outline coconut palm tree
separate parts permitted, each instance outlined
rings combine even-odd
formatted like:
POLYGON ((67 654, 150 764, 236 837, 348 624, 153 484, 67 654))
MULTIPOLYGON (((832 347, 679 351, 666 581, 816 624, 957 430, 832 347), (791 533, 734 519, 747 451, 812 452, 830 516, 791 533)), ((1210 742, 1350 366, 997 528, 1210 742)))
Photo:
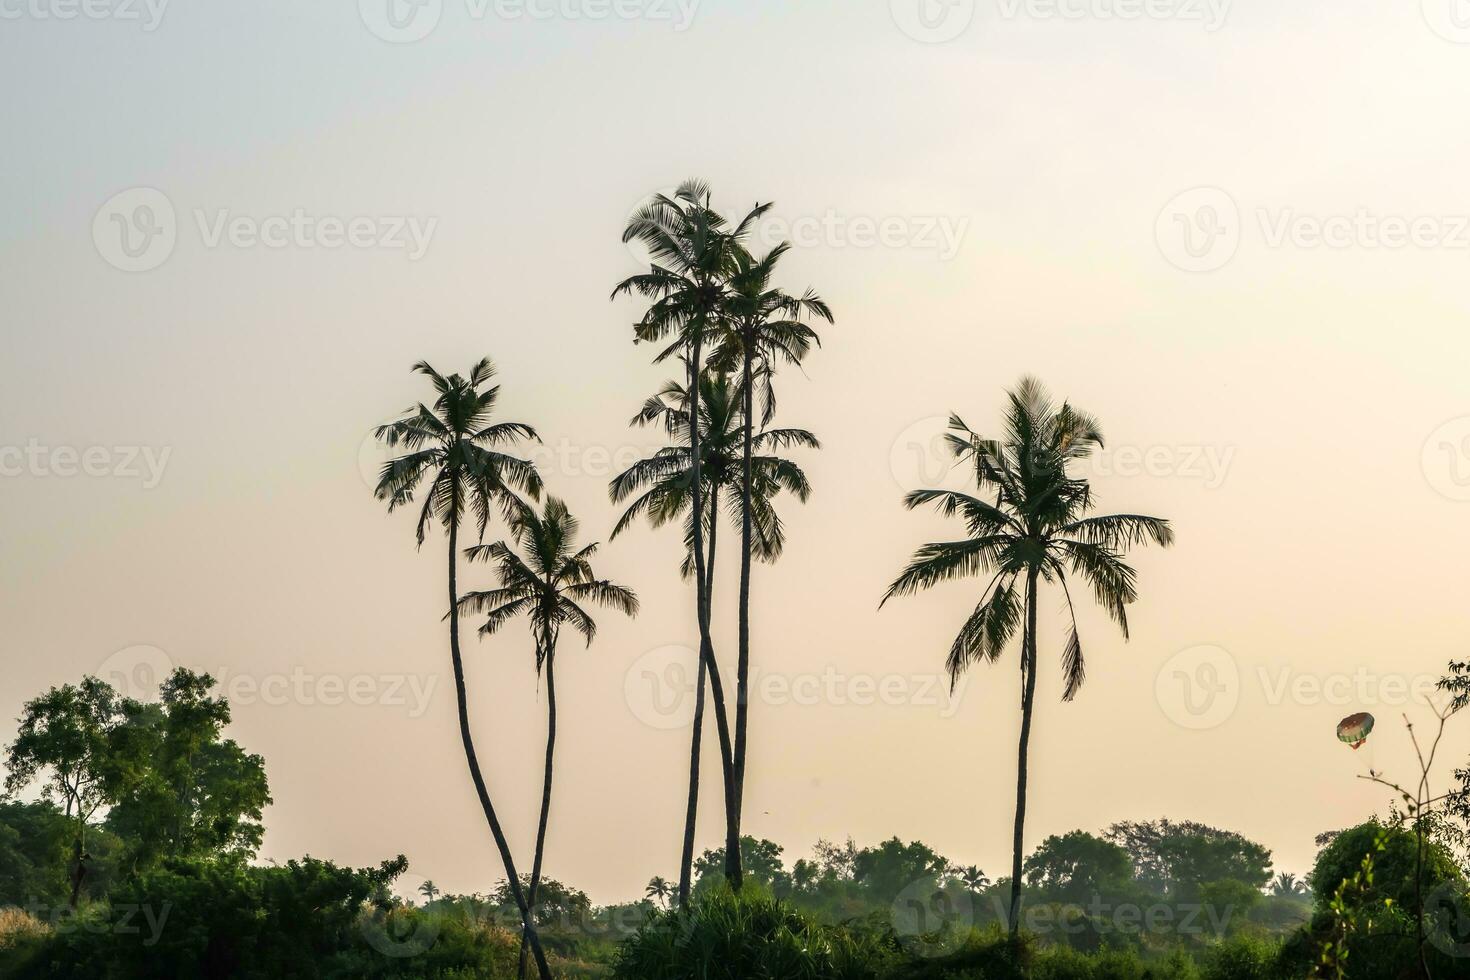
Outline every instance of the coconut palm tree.
MULTIPOLYGON (((677 519, 683 520, 687 551, 680 571, 687 579, 693 572, 693 472, 687 435, 688 388, 670 380, 656 395, 647 400, 631 425, 663 424, 672 444, 625 470, 609 486, 613 501, 622 502, 642 490, 627 508, 613 531, 614 538, 643 515, 655 529, 677 519)), ((720 500, 731 500, 739 479, 742 399, 727 375, 706 372, 701 376, 700 427, 703 541, 707 541, 705 602, 712 602, 720 500)), ((782 551, 785 534, 771 499, 784 490, 805 502, 811 489, 799 465, 770 454, 788 446, 821 447, 815 436, 800 429, 762 430, 755 443, 762 453, 754 462, 755 482, 753 551, 762 561, 774 561, 782 551)), ((681 856, 678 900, 687 903, 691 887, 695 824, 697 814, 705 685, 708 672, 714 695, 717 723, 729 728, 716 664, 699 658, 684 839, 681 856)), ((733 521, 744 508, 727 511, 733 521)))
POLYGON ((1067 404, 1055 407, 1038 381, 1027 377, 1011 392, 1002 439, 984 439, 952 415, 947 442, 957 462, 969 465, 979 493, 994 493, 994 503, 973 495, 942 489, 915 490, 904 499, 909 509, 932 503, 946 516, 959 516, 965 523, 967 538, 923 545, 882 600, 918 592, 944 581, 983 575, 987 584, 949 651, 947 667, 953 681, 976 660, 997 661, 1019 626, 1022 631, 1022 697, 1009 924, 1013 937, 1019 930, 1028 751, 1037 671, 1037 605, 1039 583, 1058 584, 1070 616, 1070 631, 1062 655, 1065 701, 1073 700, 1085 680, 1085 666, 1068 580, 1081 579, 1128 637, 1126 607, 1136 599, 1135 571, 1123 560, 1128 547, 1148 542, 1168 547, 1174 536, 1167 520, 1135 515, 1087 516, 1094 505, 1088 480, 1069 476, 1067 464, 1086 458, 1103 440, 1095 420, 1067 404))
POLYGON ((763 421, 768 423, 774 411, 772 380, 776 363, 799 364, 821 339, 805 320, 814 319, 834 322, 829 306, 811 290, 796 298, 771 284, 778 264, 790 245, 782 243, 758 261, 742 248, 735 253, 736 266, 725 299, 724 336, 711 361, 722 368, 738 363, 742 398, 741 561, 738 607, 738 639, 736 719, 733 751, 735 819, 727 834, 726 853, 738 853, 747 749, 749 665, 750 661, 750 599, 753 517, 754 392, 759 378, 765 398, 763 421))
POLYGON ((500 387, 489 385, 496 371, 487 357, 476 364, 467 377, 456 374, 445 376, 423 361, 412 370, 429 378, 438 396, 431 407, 420 402, 395 421, 377 428, 376 437, 388 446, 407 451, 384 465, 374 495, 388 503, 389 512, 412 502, 423 487, 415 535, 420 548, 435 521, 445 528, 448 539, 448 612, 450 648, 462 743, 471 777, 512 888, 542 980, 551 978, 507 841, 480 770, 469 723, 467 697, 459 639, 457 575, 458 535, 461 522, 471 518, 482 538, 495 508, 510 517, 521 507, 516 490, 537 498, 542 483, 532 463, 501 450, 522 439, 539 439, 532 427, 519 422, 491 422, 500 387))
POLYGON ((418 888, 419 893, 425 897, 426 905, 433 903, 440 891, 432 880, 425 880, 418 888))
MULTIPOLYGON (((640 604, 632 591, 596 577, 589 563, 600 547, 596 542, 574 551, 579 525, 562 500, 548 496, 541 515, 523 505, 510 520, 514 545, 523 549, 524 556, 504 541, 469 548, 465 553, 470 562, 485 561, 495 565, 499 588, 467 593, 460 603, 461 610, 487 616, 479 631, 482 636, 495 635, 508 621, 525 616, 534 642, 536 670, 546 681, 548 721, 541 806, 527 901, 534 913, 540 883, 553 783, 554 752, 557 732, 557 712, 554 664, 560 630, 566 624, 580 633, 589 648, 596 634, 596 623, 581 604, 594 603, 635 617, 640 604)), ((520 971, 524 974, 526 934, 523 938, 520 971)))
POLYGON ((1270 889, 1272 895, 1277 897, 1296 898, 1309 896, 1311 892, 1310 886, 1304 881, 1300 880, 1293 874, 1286 872, 1280 872, 1271 884, 1270 889))
POLYGON ((669 882, 661 876, 655 876, 648 884, 645 894, 646 898, 659 902, 667 907, 669 898, 672 893, 672 889, 669 882))
MULTIPOLYGON (((639 240, 650 250, 650 271, 624 279, 613 291, 612 297, 636 294, 652 301, 635 328, 636 342, 673 342, 659 353, 657 361, 681 353, 686 360, 690 393, 688 434, 694 475, 691 486, 694 514, 703 514, 699 443, 699 388, 697 380, 702 372, 705 338, 720 328, 724 300, 742 243, 755 221, 770 208, 759 204, 734 226, 711 207, 711 191, 703 181, 689 180, 682 183, 672 197, 660 193, 631 217, 623 233, 624 242, 639 240)), ((713 696, 724 699, 713 664, 715 656, 711 638, 702 521, 692 522, 696 576, 696 613, 700 637, 700 658, 708 671, 713 696)), ((727 833, 738 835, 732 742, 726 719, 716 713, 725 791, 727 833)), ((727 848, 727 877, 737 885, 740 877, 739 847, 727 848)))
POLYGON ((973 895, 982 892, 990 883, 989 879, 979 867, 972 865, 959 869, 958 877, 965 886, 967 891, 973 895))

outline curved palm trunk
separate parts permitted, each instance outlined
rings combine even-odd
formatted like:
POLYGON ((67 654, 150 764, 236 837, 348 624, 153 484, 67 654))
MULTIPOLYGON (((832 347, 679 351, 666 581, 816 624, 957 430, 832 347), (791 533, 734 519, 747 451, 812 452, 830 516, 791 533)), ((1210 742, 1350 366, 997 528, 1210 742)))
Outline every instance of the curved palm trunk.
MULTIPOLYGON (((680 907, 687 906, 690 894, 699 792, 703 718, 705 706, 705 687, 708 675, 707 666, 702 656, 698 660, 695 706, 691 746, 688 798, 677 896, 680 907)), ((711 494, 710 510, 713 516, 711 523, 707 570, 706 603, 712 602, 718 520, 718 487, 711 494)))
POLYGON ((699 431, 699 378, 702 358, 703 322, 691 325, 689 377, 690 381, 690 399, 691 496, 692 512, 696 517, 693 523, 693 546, 696 570, 697 612, 700 636, 700 656, 706 665, 716 710, 717 731, 720 741, 725 800, 727 839, 732 827, 738 839, 738 814, 734 806, 737 792, 734 782, 734 760, 723 689, 712 646, 710 622, 708 569, 705 562, 702 521, 697 518, 702 512, 702 496, 701 455, 699 431))
POLYGON ((518 907, 537 967, 540 980, 553 980, 541 944, 531 919, 528 902, 519 880, 508 843, 491 801, 479 766, 469 723, 466 688, 459 642, 459 623, 457 585, 457 523, 451 522, 449 529, 449 566, 448 585, 450 604, 450 644, 461 736, 468 766, 483 811, 505 868, 513 897, 518 907))
POLYGON ((1033 568, 1028 574, 1026 597, 1026 619, 1022 655, 1023 682, 1022 721, 1019 746, 1016 811, 1015 816, 1009 926, 1010 934, 1013 939, 1019 936, 1021 906, 1022 874, 1027 778, 1028 751, 1036 680, 1036 625, 1037 571, 1033 568))
POLYGON ((739 589, 736 726, 734 753, 734 819, 727 831, 726 849, 727 861, 727 878, 736 892, 741 888, 743 872, 740 850, 740 838, 747 742, 750 625, 749 621, 752 517, 751 513, 753 414, 751 331, 747 326, 743 331, 742 382, 742 419, 741 550, 741 575, 739 589))
MULTIPOLYGON (((534 917, 541 876, 553 781, 553 761, 557 727, 557 715, 554 674, 555 638, 549 641, 545 659, 545 670, 548 710, 548 731, 546 744, 543 789, 533 864, 527 897, 528 904, 534 917)), ((526 977, 529 934, 523 931, 518 975, 522 978, 526 977)))

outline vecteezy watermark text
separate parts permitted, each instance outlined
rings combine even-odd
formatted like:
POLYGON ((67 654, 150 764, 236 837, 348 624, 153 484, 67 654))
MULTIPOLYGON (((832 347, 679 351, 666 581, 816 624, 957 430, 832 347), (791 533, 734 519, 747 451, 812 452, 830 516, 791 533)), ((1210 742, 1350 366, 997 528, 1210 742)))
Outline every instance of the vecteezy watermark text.
POLYGON ((163 18, 170 0, 0 0, 0 20, 71 21, 78 20, 138 23, 144 32, 155 32, 163 18))
POLYGON ((1470 214, 1394 214, 1361 207, 1336 213, 1307 213, 1294 207, 1254 208, 1248 221, 1232 195, 1217 187, 1198 187, 1173 197, 1156 218, 1156 240, 1161 253, 1172 265, 1189 272, 1214 272, 1232 262, 1253 226, 1266 249, 1389 252, 1412 249, 1470 252, 1470 214))
POLYGON ((0 477, 70 478, 83 477, 97 479, 110 478, 141 481, 143 489, 153 489, 160 483, 172 452, 172 447, 94 445, 83 447, 66 445, 52 446, 32 437, 23 445, 0 445, 0 477))
MULTIPOLYGON (((686 32, 694 22, 701 0, 463 0, 464 13, 472 21, 482 21, 492 18, 504 21, 564 21, 581 22, 644 21, 670 24, 675 32, 686 32)), ((413 43, 428 37, 438 27, 444 12, 445 0, 358 0, 359 12, 364 24, 373 35, 384 41, 397 44, 413 43)))
MULTIPOLYGON (((199 242, 207 249, 325 250, 402 251, 412 263, 424 257, 438 228, 438 218, 401 214, 321 214, 298 207, 283 212, 263 215, 240 213, 231 208, 194 208, 191 213, 199 242)), ((141 272, 159 268, 172 255, 180 235, 180 223, 171 199, 156 188, 136 187, 118 193, 103 204, 94 217, 91 234, 98 252, 108 263, 123 271, 141 272)))

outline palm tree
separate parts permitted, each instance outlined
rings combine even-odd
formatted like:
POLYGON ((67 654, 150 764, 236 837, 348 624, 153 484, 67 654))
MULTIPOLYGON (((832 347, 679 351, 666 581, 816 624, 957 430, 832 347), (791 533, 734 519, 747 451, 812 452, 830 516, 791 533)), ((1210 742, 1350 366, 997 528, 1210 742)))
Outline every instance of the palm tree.
MULTIPOLYGON (((461 609, 487 616, 479 634, 494 635, 503 625, 520 616, 527 617, 535 647, 536 670, 546 681, 548 720, 542 799, 527 901, 534 912, 539 887, 552 792, 557 719, 554 665, 560 629, 565 624, 580 632, 590 648, 597 625, 579 603, 596 603, 634 617, 639 603, 633 591, 596 578, 589 563, 599 546, 595 543, 574 551, 579 525, 562 501, 548 496, 542 516, 523 506, 510 520, 514 543, 524 549, 524 557, 503 541, 467 549, 468 560, 494 563, 500 588, 468 593, 460 602, 461 609)), ((522 945, 521 976, 525 971, 525 936, 522 945)))
MULTIPOLYGON (((688 434, 694 474, 691 486, 694 514, 703 514, 699 440, 699 377, 703 369, 704 339, 721 325, 723 303, 744 237, 770 205, 757 205, 734 227, 711 207, 709 186, 699 180, 686 180, 671 197, 660 193, 631 217, 623 233, 623 241, 641 240, 651 253, 650 271, 626 279, 614 289, 612 296, 636 293, 653 301, 635 327, 635 342, 664 342, 673 334, 675 341, 658 355, 657 361, 681 353, 686 357, 690 397, 688 434)), ((700 660, 707 666, 713 697, 723 703, 723 691, 715 669, 701 520, 692 522, 696 581, 696 613, 700 636, 700 660)), ((728 724, 722 712, 716 712, 725 792, 727 834, 738 836, 733 751, 728 724)), ((738 885, 740 874, 739 847, 727 848, 727 877, 738 885)))
POLYGON ((977 894, 984 890, 990 883, 989 879, 979 867, 972 865, 959 869, 958 877, 972 895, 977 894))
POLYGON ((655 876, 648 884, 645 894, 646 898, 657 901, 667 907, 669 898, 672 893, 672 889, 668 881, 661 876, 655 876))
POLYGON ((433 903, 440 891, 432 880, 425 880, 418 888, 419 893, 425 897, 426 905, 433 903))
POLYGON ((427 479, 416 527, 417 544, 422 547, 429 529, 436 520, 445 527, 448 538, 449 637, 463 750, 478 797, 507 874, 543 980, 550 980, 550 974, 514 864, 513 858, 480 770, 469 724, 466 688, 459 642, 457 577, 458 533, 461 521, 471 514, 483 538, 494 506, 510 517, 521 505, 514 490, 538 497, 542 483, 532 463, 499 449, 522 439, 538 439, 534 429, 520 422, 490 422, 500 387, 487 387, 496 373, 488 357, 474 366, 467 378, 456 374, 446 377, 422 361, 412 370, 429 378, 438 395, 431 408, 420 402, 395 421, 379 427, 375 435, 389 447, 402 447, 407 453, 384 464, 375 492, 378 499, 387 500, 389 512, 412 502, 427 479))
MULTIPOLYGON (((685 578, 694 572, 693 475, 687 434, 688 388, 670 380, 656 395, 647 400, 631 425, 663 424, 673 443, 616 477, 609 488, 613 500, 620 503, 641 490, 622 515, 612 534, 614 538, 643 515, 655 529, 681 517, 685 526, 686 554, 681 570, 685 578)), ((739 443, 743 426, 739 410, 743 400, 727 375, 705 372, 701 377, 700 419, 702 530, 707 545, 705 603, 712 602, 718 525, 715 519, 723 497, 733 492, 739 471, 739 443)), ((805 502, 811 489, 800 467, 769 452, 794 445, 820 448, 817 438, 803 429, 762 430, 754 444, 763 454, 754 460, 754 552, 762 561, 775 561, 784 545, 784 532, 771 498, 786 490, 805 502)), ((707 665, 713 690, 720 691, 718 666, 701 658, 697 675, 687 805, 678 894, 681 905, 688 900, 691 887, 707 665)), ((715 696, 717 722, 729 729, 723 697, 715 696)), ((744 509, 729 512, 732 520, 744 509)))
MULTIPOLYGON (((727 834, 726 852, 738 854, 747 750, 748 694, 750 650, 750 591, 752 544, 754 417, 753 394, 759 376, 765 396, 764 422, 768 422, 775 408, 771 382, 776 361, 798 365, 821 339, 803 319, 810 317, 832 323, 834 318, 827 304, 811 290, 798 299, 771 285, 775 269, 790 245, 783 243, 758 261, 742 248, 736 252, 736 267, 726 299, 726 333, 712 360, 717 366, 737 362, 741 372, 742 415, 741 544, 741 575, 739 588, 736 722, 734 744, 735 819, 727 834)), ((738 870, 732 884, 739 888, 738 870)))
POLYGON ((1013 938, 1019 930, 1028 749, 1037 672, 1036 618, 1039 581, 1060 585, 1072 623, 1062 658, 1066 701, 1073 700, 1085 679, 1085 666, 1068 584, 1069 575, 1082 579, 1128 637, 1126 606, 1136 599, 1135 572, 1123 559, 1127 548, 1150 541, 1163 547, 1173 543, 1173 533, 1167 521, 1138 515, 1086 516, 1094 505, 1088 481, 1068 476, 1067 465, 1090 455, 1103 441, 1095 420, 1067 404, 1055 409, 1039 382, 1026 378, 1010 394, 1003 439, 984 439, 968 428, 958 416, 952 416, 947 441, 957 462, 970 465, 978 492, 994 492, 994 504, 965 493, 936 489, 915 490, 904 499, 909 509, 933 502, 944 515, 963 518, 968 538, 923 545, 883 598, 913 594, 939 583, 981 574, 989 578, 979 602, 953 642, 946 665, 953 682, 975 660, 997 661, 1022 621, 1022 719, 1019 746, 1009 925, 1013 938))
POLYGON ((1271 884, 1271 895, 1278 897, 1296 898, 1311 895, 1310 886, 1304 881, 1300 880, 1293 874, 1281 871, 1271 884))

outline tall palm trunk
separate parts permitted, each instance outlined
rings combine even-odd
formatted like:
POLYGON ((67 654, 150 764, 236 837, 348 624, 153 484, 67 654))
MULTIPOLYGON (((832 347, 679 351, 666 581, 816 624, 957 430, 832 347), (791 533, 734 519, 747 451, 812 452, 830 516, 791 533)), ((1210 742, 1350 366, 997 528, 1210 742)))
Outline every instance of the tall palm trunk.
POLYGON ((469 723, 466 687, 459 641, 459 619, 457 585, 457 520, 449 523, 449 565, 448 586, 450 605, 450 644, 461 736, 468 766, 483 811, 505 868, 512 894, 522 918, 523 925, 537 965, 540 980, 553 980, 539 938, 531 919, 529 904, 520 883, 508 843, 491 801, 479 766, 469 723))
MULTIPOLYGON (((557 726, 557 715, 554 674, 555 639, 553 635, 547 642, 545 658, 545 671, 548 711, 548 730, 545 753, 543 790, 533 864, 527 899, 534 919, 540 882, 553 782, 553 763, 557 726)), ((529 935, 523 932, 521 944, 518 976, 524 980, 526 973, 529 935)))
POLYGON ((708 571, 705 563, 702 522, 702 466, 699 430, 700 379, 704 320, 701 316, 691 327, 689 376, 690 380, 689 419, 691 458, 691 502, 693 515, 693 546, 696 570, 697 612, 700 636, 700 656, 707 666, 712 695, 715 699, 717 730, 720 742, 725 801, 727 838, 732 827, 738 838, 738 815, 735 809, 734 763, 728 719, 725 708, 724 694, 711 640, 708 571))
MULTIPOLYGON (((705 660, 699 656, 698 661, 695 705, 691 746, 688 798, 677 896, 680 907, 687 906, 691 889, 692 864, 696 830, 702 746, 702 729, 705 704, 705 690, 708 674, 705 660)), ((706 602, 712 602, 718 520, 718 487, 712 489, 710 505, 711 520, 707 574, 706 602)))
POLYGON ((743 873, 740 851, 740 838, 747 741, 750 622, 749 624, 752 516, 751 512, 752 490, 753 394, 752 389, 753 329, 745 324, 742 330, 742 401, 741 572, 739 591, 736 726, 734 754, 734 821, 726 832, 727 876, 733 889, 740 890, 743 873))
POLYGON ((1026 596, 1026 619, 1022 655, 1023 682, 1022 721, 1019 745, 1016 810, 1015 815, 1009 927, 1011 937, 1015 939, 1019 936, 1021 904, 1021 883, 1026 802, 1028 753, 1036 679, 1037 570, 1033 567, 1028 573, 1026 596))

